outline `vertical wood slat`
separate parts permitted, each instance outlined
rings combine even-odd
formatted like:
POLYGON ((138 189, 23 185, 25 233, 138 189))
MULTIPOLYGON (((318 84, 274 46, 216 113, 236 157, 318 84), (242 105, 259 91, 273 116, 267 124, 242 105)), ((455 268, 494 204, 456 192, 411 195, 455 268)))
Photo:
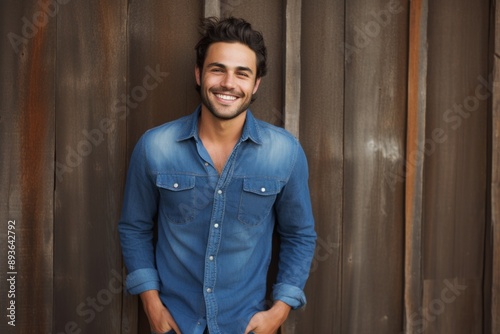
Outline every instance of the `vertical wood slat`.
POLYGON ((487 108, 486 97, 478 77, 488 75, 488 1, 472 2, 461 0, 429 2, 428 31, 428 65, 426 127, 426 144, 423 148, 426 155, 424 169, 423 260, 423 309, 415 318, 421 324, 419 329, 432 333, 482 333, 483 296, 479 293, 483 284, 484 266, 484 240, 486 220, 487 128, 487 108))
POLYGON ((344 140, 344 23, 345 0, 315 2, 303 1, 302 6, 301 59, 302 68, 300 82, 301 88, 299 124, 300 140, 308 159, 309 169, 309 182, 316 228, 318 236, 315 254, 312 262, 310 276, 305 288, 307 303, 304 309, 291 312, 289 318, 283 327, 284 333, 288 334, 313 333, 341 333, 342 239, 343 218, 344 140))
POLYGON ((126 24, 127 0, 113 0, 99 1, 69 1, 59 12, 57 18, 57 65, 56 146, 58 169, 55 191, 54 310, 54 332, 77 332, 94 333, 129 332, 129 328, 122 321, 122 314, 127 314, 122 309, 122 266, 117 229, 117 224, 123 191, 125 152, 125 129, 123 101, 126 90, 126 24))
POLYGON ((396 1, 370 1, 346 1, 346 43, 344 149, 344 192, 342 284, 342 333, 399 333, 403 328, 403 314, 402 305, 404 288, 402 279, 404 271, 404 181, 391 182, 391 174, 405 159, 407 87, 408 3, 396 1))
POLYGON ((301 21, 302 0, 287 0, 285 9, 286 17, 285 39, 286 43, 285 58, 284 108, 284 125, 286 129, 299 139, 299 130, 300 110, 301 106, 300 102, 301 84, 301 21))
POLYGON ((422 215, 423 205, 422 201, 423 191, 423 182, 424 152, 419 148, 425 141, 426 86, 427 76, 427 36, 428 0, 414 0, 410 4, 409 52, 408 107, 406 162, 406 190, 405 199, 406 223, 405 266, 405 329, 408 334, 420 331, 414 327, 414 316, 418 314, 422 306, 422 292, 423 288, 422 275, 422 215))
POLYGON ((492 7, 495 11, 493 17, 494 22, 492 23, 494 34, 493 49, 493 93, 491 107, 492 105, 492 158, 491 203, 491 224, 492 266, 492 296, 490 318, 491 316, 491 333, 500 333, 500 235, 500 0, 496 0, 492 7))
POLYGON ((221 14, 221 1, 219 0, 205 0, 204 3, 204 17, 210 17, 214 16, 215 17, 219 17, 221 14))
POLYGON ((0 13, 4 14, 0 28, 2 54, 0 60, 0 156, 3 164, 0 170, 0 249, 2 258, 0 262, 1 312, 0 333, 12 333, 48 332, 52 329, 53 241, 53 207, 54 113, 55 104, 54 93, 54 57, 56 25, 53 18, 47 14, 46 3, 21 1, 3 1, 0 5, 0 13), (11 301, 15 302, 15 319, 8 317, 11 301), (15 256, 12 269, 8 264, 8 254, 15 256), (15 221, 15 225, 10 223, 12 230, 8 229, 9 221, 15 221), (13 320, 15 327, 7 324, 13 320), (7 253, 13 249, 15 253, 7 253), (13 277, 14 281, 6 280, 13 277))

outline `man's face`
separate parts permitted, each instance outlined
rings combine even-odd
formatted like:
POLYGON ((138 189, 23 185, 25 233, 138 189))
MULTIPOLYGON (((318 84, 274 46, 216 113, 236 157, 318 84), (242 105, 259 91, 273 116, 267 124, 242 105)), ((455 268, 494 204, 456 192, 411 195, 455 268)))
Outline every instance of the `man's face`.
POLYGON ((236 117, 248 109, 251 102, 252 96, 257 90, 260 83, 260 78, 256 80, 256 56, 253 50, 241 43, 234 43, 219 42, 209 45, 201 74, 198 67, 194 68, 197 82, 201 87, 202 108, 206 108, 211 114, 220 119, 228 120, 236 117))

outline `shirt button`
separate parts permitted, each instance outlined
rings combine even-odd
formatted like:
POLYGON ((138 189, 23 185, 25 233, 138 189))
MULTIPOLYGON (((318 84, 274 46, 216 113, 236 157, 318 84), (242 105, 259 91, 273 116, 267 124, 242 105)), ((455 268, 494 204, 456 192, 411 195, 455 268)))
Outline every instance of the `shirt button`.
POLYGON ((206 289, 207 293, 211 293, 212 291, 212 289, 210 288, 208 288, 206 289))
POLYGON ((213 227, 218 228, 219 226, 219 224, 217 223, 213 225, 215 226, 213 227))
POLYGON ((179 184, 178 183, 174 183, 173 187, 176 188, 178 188, 179 184))
POLYGON ((261 190, 261 191, 263 194, 266 190, 266 188, 262 187, 261 190))
POLYGON ((222 194, 222 190, 219 189, 217 192, 219 195, 222 194))
POLYGON ((208 167, 209 163, 207 162, 206 161, 204 165, 207 167, 208 167))
POLYGON ((210 261, 213 261, 214 259, 213 255, 212 257, 211 255, 209 258, 210 261))

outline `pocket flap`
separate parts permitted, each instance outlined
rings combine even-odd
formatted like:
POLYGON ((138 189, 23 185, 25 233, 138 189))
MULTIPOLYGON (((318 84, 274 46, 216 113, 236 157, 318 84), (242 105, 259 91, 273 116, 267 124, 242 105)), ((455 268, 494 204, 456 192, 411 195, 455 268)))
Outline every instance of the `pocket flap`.
POLYGON ((173 191, 180 191, 194 188, 195 184, 195 177, 190 175, 168 174, 158 174, 156 180, 156 185, 161 188, 167 189, 173 191))
POLYGON ((243 191, 250 192, 256 194, 265 196, 268 195, 275 195, 279 193, 281 188, 279 181, 271 179, 259 178, 245 178, 243 181, 243 191))

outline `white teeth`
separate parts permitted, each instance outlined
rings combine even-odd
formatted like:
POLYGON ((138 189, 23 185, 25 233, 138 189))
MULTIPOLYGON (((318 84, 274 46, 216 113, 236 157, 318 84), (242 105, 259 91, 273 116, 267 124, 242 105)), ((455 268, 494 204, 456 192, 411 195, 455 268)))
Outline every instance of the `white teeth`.
POLYGON ((220 94, 216 94, 217 97, 223 99, 223 100, 232 101, 236 100, 236 97, 232 96, 224 95, 220 94))

